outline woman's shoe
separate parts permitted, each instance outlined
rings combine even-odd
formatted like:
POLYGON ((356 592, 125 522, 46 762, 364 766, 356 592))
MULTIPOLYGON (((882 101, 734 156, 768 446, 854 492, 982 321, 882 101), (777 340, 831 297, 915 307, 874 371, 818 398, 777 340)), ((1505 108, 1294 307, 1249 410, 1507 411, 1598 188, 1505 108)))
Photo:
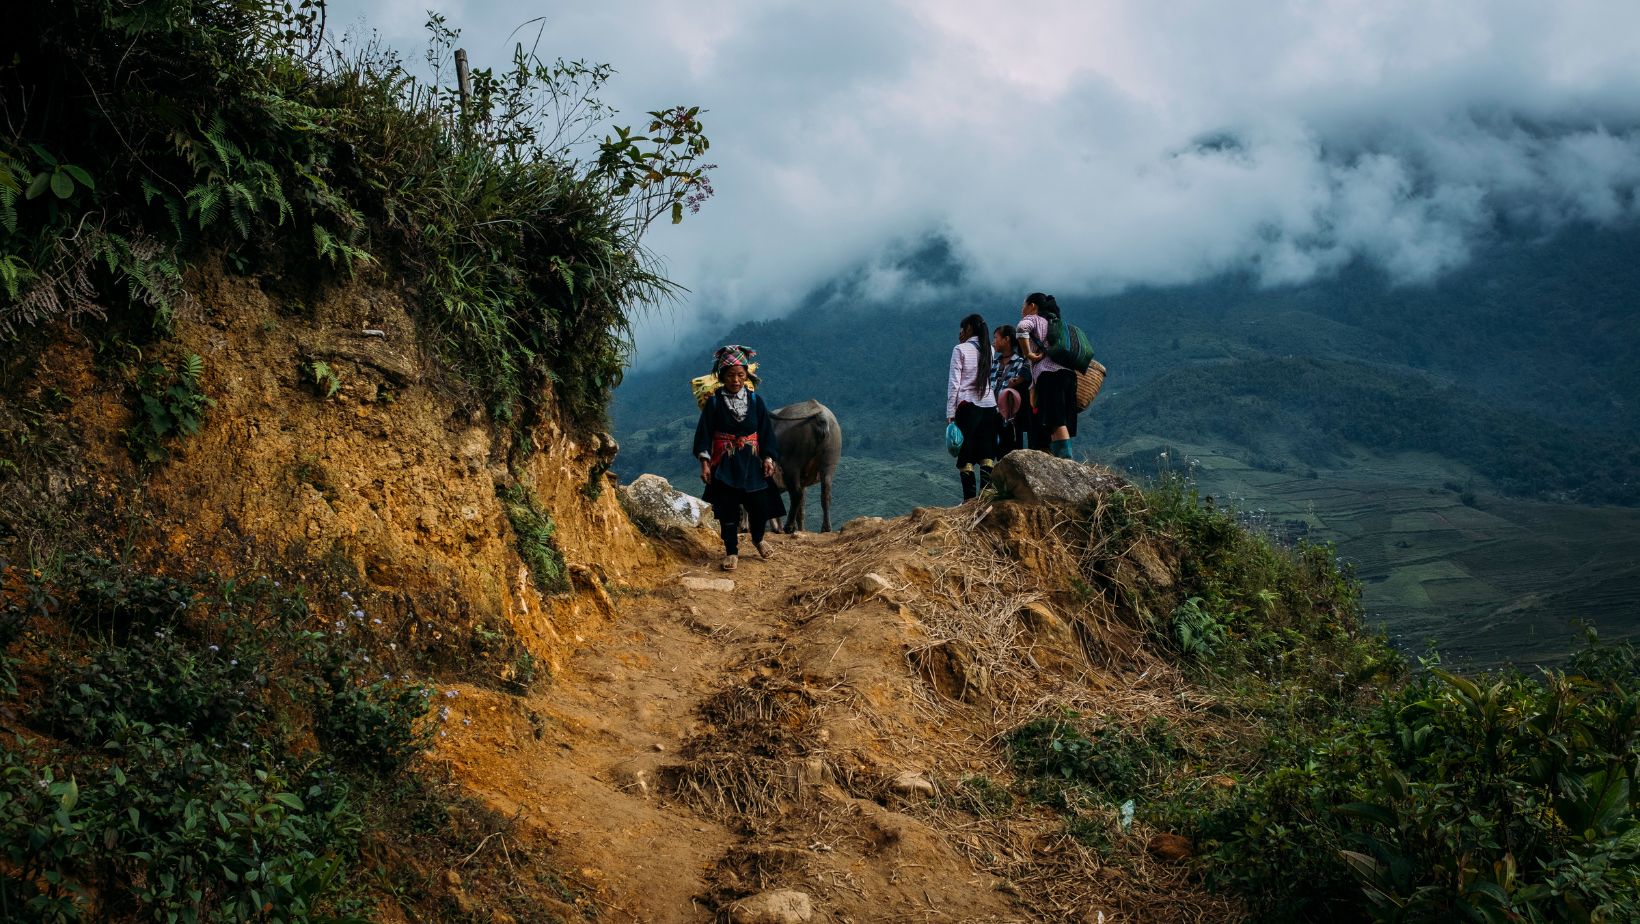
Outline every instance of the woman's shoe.
POLYGON ((720 565, 721 570, 726 571, 735 571, 738 563, 738 555, 731 554, 724 557, 720 565))
POLYGON ((754 544, 760 556, 764 560, 769 560, 775 557, 775 553, 766 541, 760 542, 754 544))

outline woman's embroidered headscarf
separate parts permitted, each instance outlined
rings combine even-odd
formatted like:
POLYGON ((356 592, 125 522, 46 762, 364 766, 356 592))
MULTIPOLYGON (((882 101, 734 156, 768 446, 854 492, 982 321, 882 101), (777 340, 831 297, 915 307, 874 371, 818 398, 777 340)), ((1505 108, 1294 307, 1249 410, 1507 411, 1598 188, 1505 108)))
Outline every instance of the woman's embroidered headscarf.
POLYGON ((755 372, 755 366, 752 362, 756 355, 756 351, 742 345, 726 345, 715 351, 712 371, 714 376, 720 373, 725 368, 735 366, 743 366, 747 368, 748 374, 748 381, 755 386, 758 382, 758 378, 755 372))

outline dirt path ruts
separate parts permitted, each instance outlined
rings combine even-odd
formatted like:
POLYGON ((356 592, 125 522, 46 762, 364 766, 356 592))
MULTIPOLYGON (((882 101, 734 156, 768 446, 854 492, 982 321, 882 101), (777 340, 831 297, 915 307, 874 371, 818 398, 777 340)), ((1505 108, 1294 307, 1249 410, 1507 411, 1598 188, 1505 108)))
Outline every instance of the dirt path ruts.
POLYGON ((780 618, 792 588, 823 561, 835 537, 804 536, 775 539, 776 557, 765 563, 752 554, 730 575, 705 562, 684 568, 653 592, 623 599, 619 619, 600 637, 586 640, 565 672, 525 701, 469 689, 456 698, 439 751, 466 785, 505 814, 548 834, 560 856, 578 863, 571 876, 596 889, 602 919, 665 922, 711 921, 715 914, 696 899, 707 890, 707 879, 719 859, 743 836, 658 793, 660 768, 672 762, 697 728, 696 708, 713 692, 746 677, 740 669, 756 651, 778 641, 784 628, 780 618), (676 580, 687 575, 733 579, 734 593, 682 590, 676 580))

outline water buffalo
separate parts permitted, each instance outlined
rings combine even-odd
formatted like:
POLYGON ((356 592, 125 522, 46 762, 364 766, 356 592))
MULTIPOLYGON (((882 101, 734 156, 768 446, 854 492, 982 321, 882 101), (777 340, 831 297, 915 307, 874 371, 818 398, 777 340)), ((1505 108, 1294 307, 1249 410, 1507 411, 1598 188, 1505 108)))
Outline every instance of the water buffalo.
POLYGON ((790 494, 790 511, 783 530, 789 534, 804 528, 804 495, 806 486, 821 484, 822 532, 830 532, 829 511, 833 478, 841 455, 842 437, 841 428, 832 412, 818 401, 810 400, 772 410, 781 463, 775 479, 776 486, 790 494))

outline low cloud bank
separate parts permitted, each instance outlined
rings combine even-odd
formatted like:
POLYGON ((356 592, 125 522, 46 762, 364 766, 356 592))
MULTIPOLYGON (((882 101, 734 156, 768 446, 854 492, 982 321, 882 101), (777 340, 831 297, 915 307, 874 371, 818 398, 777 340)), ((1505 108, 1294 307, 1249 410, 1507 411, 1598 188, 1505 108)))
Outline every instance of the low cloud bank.
MULTIPOLYGON (((905 244, 936 233, 951 243, 967 284, 998 290, 1111 291, 1138 284, 1183 284, 1227 272, 1247 272, 1268 285, 1296 285, 1362 258, 1413 285, 1457 267, 1494 234, 1541 234, 1572 223, 1623 224, 1640 218, 1640 5, 1624 2, 1328 2, 1276 9, 1262 2, 953 4, 935 1, 809 3, 724 0, 621 2, 549 7, 462 4, 446 10, 478 60, 503 59, 517 23, 542 13, 553 53, 613 62, 621 71, 607 97, 628 114, 686 101, 707 107, 719 196, 682 226, 655 229, 649 241, 690 295, 638 324, 641 361, 658 360, 703 325, 782 315, 839 273, 865 274, 873 296, 938 297, 938 289, 895 270, 905 244)), ((338 21, 361 17, 401 47, 414 45, 423 12, 396 0, 348 0, 332 6, 338 21)))

